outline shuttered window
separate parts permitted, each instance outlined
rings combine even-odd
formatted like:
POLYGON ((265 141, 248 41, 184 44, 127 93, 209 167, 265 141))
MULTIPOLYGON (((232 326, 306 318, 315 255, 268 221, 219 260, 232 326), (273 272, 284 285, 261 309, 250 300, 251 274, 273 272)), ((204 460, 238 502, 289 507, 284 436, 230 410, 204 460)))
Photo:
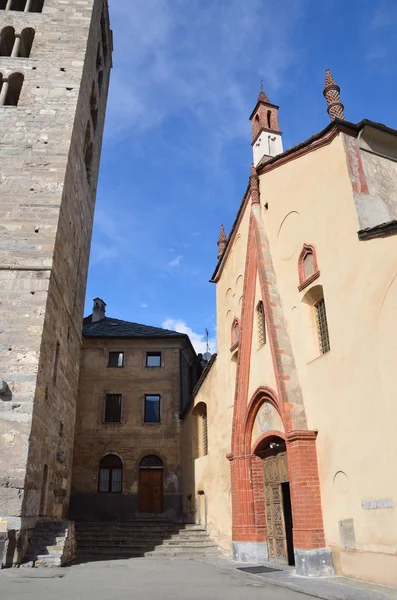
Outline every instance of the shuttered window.
POLYGON ((107 394, 105 401, 105 410, 104 423, 117 423, 121 422, 121 416, 122 394, 107 394))

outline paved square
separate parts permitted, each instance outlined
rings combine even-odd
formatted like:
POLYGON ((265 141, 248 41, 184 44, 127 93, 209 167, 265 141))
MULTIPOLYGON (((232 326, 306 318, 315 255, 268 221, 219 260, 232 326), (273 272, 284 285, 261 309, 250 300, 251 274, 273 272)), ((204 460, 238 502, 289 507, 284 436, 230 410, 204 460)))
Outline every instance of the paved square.
POLYGON ((89 563, 62 569, 9 569, 0 572, 0 598, 10 600, 119 600, 265 600, 307 600, 308 596, 289 590, 275 587, 255 576, 228 568, 227 563, 212 564, 203 560, 173 559, 142 559, 89 563))

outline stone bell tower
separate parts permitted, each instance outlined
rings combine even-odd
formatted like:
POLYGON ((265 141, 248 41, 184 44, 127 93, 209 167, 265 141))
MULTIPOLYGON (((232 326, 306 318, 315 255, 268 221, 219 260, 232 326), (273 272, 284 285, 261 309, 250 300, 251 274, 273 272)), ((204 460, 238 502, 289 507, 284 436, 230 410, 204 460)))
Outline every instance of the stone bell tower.
POLYGON ((64 519, 68 512, 83 310, 97 182, 112 55, 112 35, 110 30, 107 0, 0 0, 0 369, 0 519, 8 520, 9 540, 6 562, 18 562, 25 551, 27 540, 39 517, 64 519))

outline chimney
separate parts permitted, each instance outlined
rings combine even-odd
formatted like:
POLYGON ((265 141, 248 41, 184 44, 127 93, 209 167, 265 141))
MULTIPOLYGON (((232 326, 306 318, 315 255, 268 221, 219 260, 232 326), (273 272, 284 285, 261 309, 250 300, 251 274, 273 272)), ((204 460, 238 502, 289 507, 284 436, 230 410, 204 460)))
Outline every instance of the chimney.
POLYGON ((94 298, 94 303, 92 317, 92 322, 96 322, 101 320, 105 318, 106 308, 106 304, 102 299, 98 298, 96 298, 95 300, 94 298))

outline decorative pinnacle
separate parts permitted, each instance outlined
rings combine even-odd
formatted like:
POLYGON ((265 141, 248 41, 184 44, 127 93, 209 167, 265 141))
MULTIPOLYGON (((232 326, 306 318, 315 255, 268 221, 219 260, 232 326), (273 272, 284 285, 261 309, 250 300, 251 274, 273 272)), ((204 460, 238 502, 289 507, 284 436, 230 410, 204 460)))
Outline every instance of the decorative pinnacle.
POLYGON ((217 243, 218 247, 218 261, 220 258, 223 254, 227 244, 227 239, 223 225, 221 225, 219 238, 217 243))
POLYGON ((259 204, 260 202, 259 191, 259 178, 255 167, 253 163, 251 166, 250 173, 250 186, 251 200, 251 204, 259 204))
POLYGON ((340 94, 340 87, 336 84, 332 75, 328 68, 326 69, 325 86, 323 94, 325 97, 328 106, 327 110, 330 117, 331 121, 335 120, 337 118, 343 120, 345 119, 344 112, 344 106, 341 101, 340 94))

